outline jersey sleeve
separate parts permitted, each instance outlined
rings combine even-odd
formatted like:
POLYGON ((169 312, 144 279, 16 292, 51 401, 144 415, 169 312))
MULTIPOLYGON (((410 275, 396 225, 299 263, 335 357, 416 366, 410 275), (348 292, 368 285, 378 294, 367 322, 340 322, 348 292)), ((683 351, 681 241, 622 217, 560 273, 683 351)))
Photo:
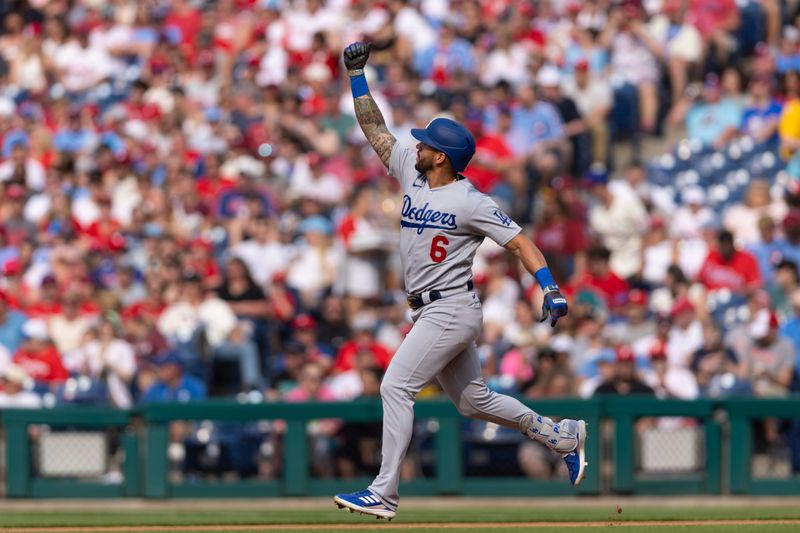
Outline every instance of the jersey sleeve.
POLYGON ((477 205, 473 213, 468 222, 468 227, 473 233, 489 237, 502 247, 521 232, 521 227, 499 208, 495 201, 485 195, 481 194, 477 202, 477 205))
POLYGON ((400 183, 403 189, 410 185, 419 174, 415 167, 416 161, 416 155, 415 151, 403 146, 398 142, 395 142, 391 152, 388 170, 388 174, 395 177, 400 183))

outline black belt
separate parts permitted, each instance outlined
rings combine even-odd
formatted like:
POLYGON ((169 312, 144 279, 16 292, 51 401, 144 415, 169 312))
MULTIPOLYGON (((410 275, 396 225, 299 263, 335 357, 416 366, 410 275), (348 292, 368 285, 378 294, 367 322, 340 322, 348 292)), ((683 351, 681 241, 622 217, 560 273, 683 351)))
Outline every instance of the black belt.
POLYGON ((425 292, 407 295, 407 301, 409 306, 412 310, 416 310, 432 302, 443 298, 450 295, 451 293, 465 289, 468 291, 472 291, 474 287, 473 281, 470 279, 466 284, 446 289, 437 290, 433 290, 425 292))

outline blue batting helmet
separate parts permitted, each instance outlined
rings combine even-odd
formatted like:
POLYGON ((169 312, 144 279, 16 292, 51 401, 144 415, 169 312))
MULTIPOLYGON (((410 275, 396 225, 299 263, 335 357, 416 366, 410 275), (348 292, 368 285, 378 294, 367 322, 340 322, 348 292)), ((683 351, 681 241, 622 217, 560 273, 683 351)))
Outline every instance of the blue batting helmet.
POLYGON ((453 168, 456 172, 461 172, 465 169, 475 152, 476 147, 474 137, 466 128, 457 122, 446 118, 436 118, 429 123, 425 129, 414 128, 410 131, 414 138, 431 147, 446 154, 450 161, 453 168))

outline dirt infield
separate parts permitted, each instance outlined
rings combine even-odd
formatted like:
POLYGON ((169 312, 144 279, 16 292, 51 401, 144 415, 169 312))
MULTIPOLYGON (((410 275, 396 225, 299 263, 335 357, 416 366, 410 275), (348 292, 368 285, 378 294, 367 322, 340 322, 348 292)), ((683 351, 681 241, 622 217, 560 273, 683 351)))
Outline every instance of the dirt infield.
MULTIPOLYGON (((83 511, 90 510, 186 510, 216 508, 230 508, 266 511, 277 509, 313 510, 332 506, 331 497, 313 498, 266 498, 254 499, 150 500, 133 498, 116 500, 70 499, 0 500, 0 512, 29 510, 38 512, 42 511, 79 509, 83 511)), ((663 508, 708 507, 714 508, 743 506, 754 508, 769 506, 800 507, 800 496, 775 496, 771 497, 757 496, 657 496, 602 496, 589 498, 581 497, 570 497, 558 498, 558 505, 562 507, 608 507, 613 509, 617 503, 625 508, 635 506, 655 506, 663 508)), ((526 507, 535 509, 552 507, 555 500, 551 497, 505 497, 501 498, 483 497, 441 497, 433 498, 405 497, 403 501, 404 508, 438 509, 444 506, 456 509, 467 509, 479 506, 486 506, 499 509, 526 507)))
MULTIPOLYGON (((455 522, 445 523, 380 523, 381 529, 407 529, 412 527, 422 529, 484 529, 507 528, 577 528, 618 527, 678 526, 682 527, 703 526, 775 525, 800 525, 800 520, 690 520, 685 521, 612 521, 558 522, 507 522, 459 523, 455 522)), ((359 530, 374 529, 377 525, 373 522, 367 524, 319 524, 297 525, 276 524, 270 525, 223 525, 159 526, 48 527, 24 528, 0 528, 1 533, 117 533, 157 531, 193 531, 216 532, 255 531, 275 531, 344 530, 359 530)))

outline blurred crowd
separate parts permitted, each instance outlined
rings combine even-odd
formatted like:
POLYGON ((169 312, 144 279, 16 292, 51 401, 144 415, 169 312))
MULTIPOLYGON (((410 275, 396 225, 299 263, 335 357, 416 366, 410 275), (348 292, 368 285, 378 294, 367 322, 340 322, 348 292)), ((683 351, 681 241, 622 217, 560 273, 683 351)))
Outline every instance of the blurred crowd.
MULTIPOLYGON (((340 56, 345 44, 365 38, 374 44, 367 75, 373 95, 399 143, 414 144, 409 131, 444 113, 467 125, 477 138, 477 154, 465 174, 477 187, 495 198, 542 250, 570 301, 570 313, 555 330, 537 322, 542 298, 534 281, 502 249, 487 241, 475 257, 474 280, 484 306, 485 328, 478 342, 485 375, 492 388, 528 398, 639 393, 688 399, 729 395, 784 396, 798 386, 800 324, 800 7, 795 0, 385 0, 6 0, 0 11, 0 407, 86 403, 118 406, 227 396, 296 402, 378 396, 381 375, 411 325, 400 274, 398 188, 359 132, 340 56), (728 181, 711 186, 702 173, 676 165, 698 157, 728 181), (743 174, 737 162, 744 151, 760 159, 743 174), (658 165, 644 156, 646 144, 658 146, 658 165)), ((787 428, 767 423, 766 441, 776 443, 787 428)), ((321 435, 340 435, 340 424, 320 424, 321 435)), ((346 434, 374 434, 374 428, 359 427, 346 434)))

